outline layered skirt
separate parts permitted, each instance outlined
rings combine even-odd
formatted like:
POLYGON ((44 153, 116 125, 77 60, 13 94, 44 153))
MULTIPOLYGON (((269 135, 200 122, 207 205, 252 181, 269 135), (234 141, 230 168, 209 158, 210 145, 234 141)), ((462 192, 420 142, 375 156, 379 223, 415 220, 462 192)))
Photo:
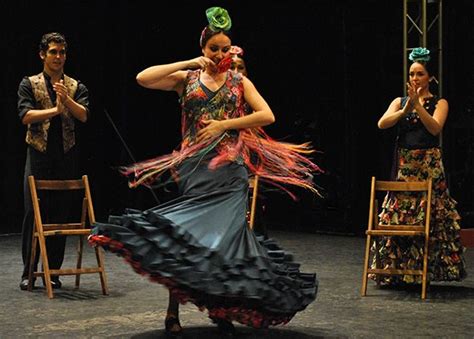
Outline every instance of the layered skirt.
POLYGON ((287 323, 298 312, 303 310, 315 299, 317 291, 316 273, 303 273, 291 254, 284 251, 275 240, 256 236, 248 227, 246 216, 248 195, 248 173, 244 166, 234 161, 212 170, 207 167, 212 155, 208 154, 205 158, 191 157, 182 163, 175 174, 178 178, 180 197, 145 211, 128 210, 122 215, 109 217, 108 223, 96 223, 89 239, 91 244, 124 257, 136 272, 147 275, 151 280, 167 287, 180 303, 192 302, 202 311, 207 310, 209 317, 235 321, 257 328, 287 323))
MULTIPOLYGON (((398 160, 397 181, 422 181, 432 177, 433 191, 431 205, 431 214, 428 272, 428 281, 458 281, 463 279, 466 275, 463 253, 465 249, 460 243, 460 216, 456 209, 456 201, 450 196, 446 181, 440 148, 420 149, 411 150, 400 148, 398 152, 398 160)), ((422 269, 423 247, 423 239, 419 238, 399 237, 385 237, 379 241, 379 249, 380 261, 383 268, 422 269)), ((380 215, 381 223, 392 224, 418 224, 422 218, 421 200, 426 198, 404 192, 396 194, 392 193, 385 196, 380 215)), ((421 276, 404 275, 384 277, 382 282, 388 284, 421 283, 421 276)), ((373 246, 372 251, 377 247, 373 246)), ((375 262, 371 265, 375 267, 375 262)))

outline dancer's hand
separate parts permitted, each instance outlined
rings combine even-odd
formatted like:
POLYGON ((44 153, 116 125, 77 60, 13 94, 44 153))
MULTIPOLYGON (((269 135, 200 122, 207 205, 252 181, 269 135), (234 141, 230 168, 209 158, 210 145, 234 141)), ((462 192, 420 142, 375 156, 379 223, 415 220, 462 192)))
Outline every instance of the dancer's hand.
POLYGON ((207 68, 215 68, 216 66, 214 62, 209 58, 202 56, 189 60, 189 68, 194 69, 201 68, 204 72, 206 69, 207 68))
POLYGON ((407 85, 407 93, 410 99, 411 105, 415 106, 416 105, 419 103, 419 96, 421 91, 421 87, 416 87, 416 85, 413 85, 408 82, 407 85))
POLYGON ((218 136, 219 136, 225 132, 226 130, 224 126, 224 121, 212 120, 213 119, 209 120, 202 120, 203 125, 204 124, 208 126, 203 128, 197 133, 196 142, 199 143, 211 140, 218 136))
POLYGON ((408 114, 409 113, 413 110, 413 105, 411 101, 411 99, 407 100, 406 100, 405 104, 402 109, 402 114, 403 116, 408 114))

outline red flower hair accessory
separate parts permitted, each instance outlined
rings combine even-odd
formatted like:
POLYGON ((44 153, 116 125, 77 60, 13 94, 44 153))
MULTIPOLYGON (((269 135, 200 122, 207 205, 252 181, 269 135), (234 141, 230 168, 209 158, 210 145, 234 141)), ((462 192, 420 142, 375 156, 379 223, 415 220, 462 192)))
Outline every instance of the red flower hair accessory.
POLYGON ((236 45, 232 45, 230 49, 230 54, 232 55, 243 56, 244 54, 244 50, 240 47, 236 45))

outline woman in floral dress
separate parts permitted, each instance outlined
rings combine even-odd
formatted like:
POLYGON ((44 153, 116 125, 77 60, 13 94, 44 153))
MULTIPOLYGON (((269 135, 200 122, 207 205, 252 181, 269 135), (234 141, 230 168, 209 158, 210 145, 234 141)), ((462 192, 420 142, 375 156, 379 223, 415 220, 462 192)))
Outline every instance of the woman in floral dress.
MULTIPOLYGON (((423 181, 431 177, 433 184, 432 213, 431 217, 428 270, 428 281, 459 281, 466 276, 463 248, 460 241, 460 217, 456 209, 456 201, 450 196, 443 166, 439 137, 448 115, 448 103, 446 99, 437 97, 430 92, 429 85, 432 78, 428 68, 429 52, 426 48, 414 48, 409 57, 412 62, 409 72, 408 96, 395 98, 378 122, 378 128, 385 129, 396 126, 397 130, 396 161, 393 168, 398 181, 423 181)), ((423 253, 422 241, 404 237, 385 237, 378 246, 382 267, 409 269, 421 269, 423 253)), ((382 222, 394 224, 417 224, 422 217, 420 207, 423 203, 422 198, 406 193, 386 195, 380 216, 382 222)), ((381 282, 392 285, 421 282, 421 276, 404 275, 385 277, 381 282)))

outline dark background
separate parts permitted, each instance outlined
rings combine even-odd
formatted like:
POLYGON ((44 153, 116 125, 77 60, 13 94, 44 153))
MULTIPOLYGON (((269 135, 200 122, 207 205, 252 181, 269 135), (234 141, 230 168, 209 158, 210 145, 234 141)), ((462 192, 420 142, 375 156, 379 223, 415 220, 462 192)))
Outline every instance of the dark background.
MULTIPOLYGON (((23 208, 22 185, 26 146, 24 142, 26 128, 19 121, 16 109, 16 90, 23 76, 39 73, 42 69, 37 47, 42 34, 51 31, 59 31, 65 34, 69 44, 65 73, 84 82, 90 91, 92 118, 78 130, 83 172, 90 176, 97 219, 104 222, 108 215, 122 211, 124 207, 147 208, 157 203, 147 188, 130 189, 113 167, 168 153, 180 143, 180 113, 176 93, 148 90, 137 85, 135 77, 138 72, 151 65, 193 58, 201 54, 198 41, 201 30, 206 25, 205 8, 217 5, 227 8, 233 20, 233 43, 244 48, 250 78, 273 109, 277 122, 265 129, 273 138, 295 142, 311 141, 319 152, 313 158, 326 171, 315 178, 325 199, 302 190, 294 189, 300 200, 294 201, 284 193, 263 190, 267 224, 271 228, 342 234, 361 234, 366 227, 370 176, 389 178, 394 135, 394 130, 377 130, 376 122, 394 98, 403 94, 402 44, 403 32, 403 0, 251 1, 127 1, 123 0, 51 1, 1 0, 0 28, 3 62, 1 82, 1 184, 0 233, 20 233, 23 208), (130 157, 104 111, 109 113, 131 152, 130 157)), ((473 36, 474 3, 470 0, 445 1, 443 17, 444 69, 443 92, 450 104, 449 117, 443 133, 444 158, 452 196, 457 200, 463 228, 474 227, 473 210, 473 111, 474 107, 473 36)), ((156 189, 155 194, 161 202, 172 194, 156 189)))

